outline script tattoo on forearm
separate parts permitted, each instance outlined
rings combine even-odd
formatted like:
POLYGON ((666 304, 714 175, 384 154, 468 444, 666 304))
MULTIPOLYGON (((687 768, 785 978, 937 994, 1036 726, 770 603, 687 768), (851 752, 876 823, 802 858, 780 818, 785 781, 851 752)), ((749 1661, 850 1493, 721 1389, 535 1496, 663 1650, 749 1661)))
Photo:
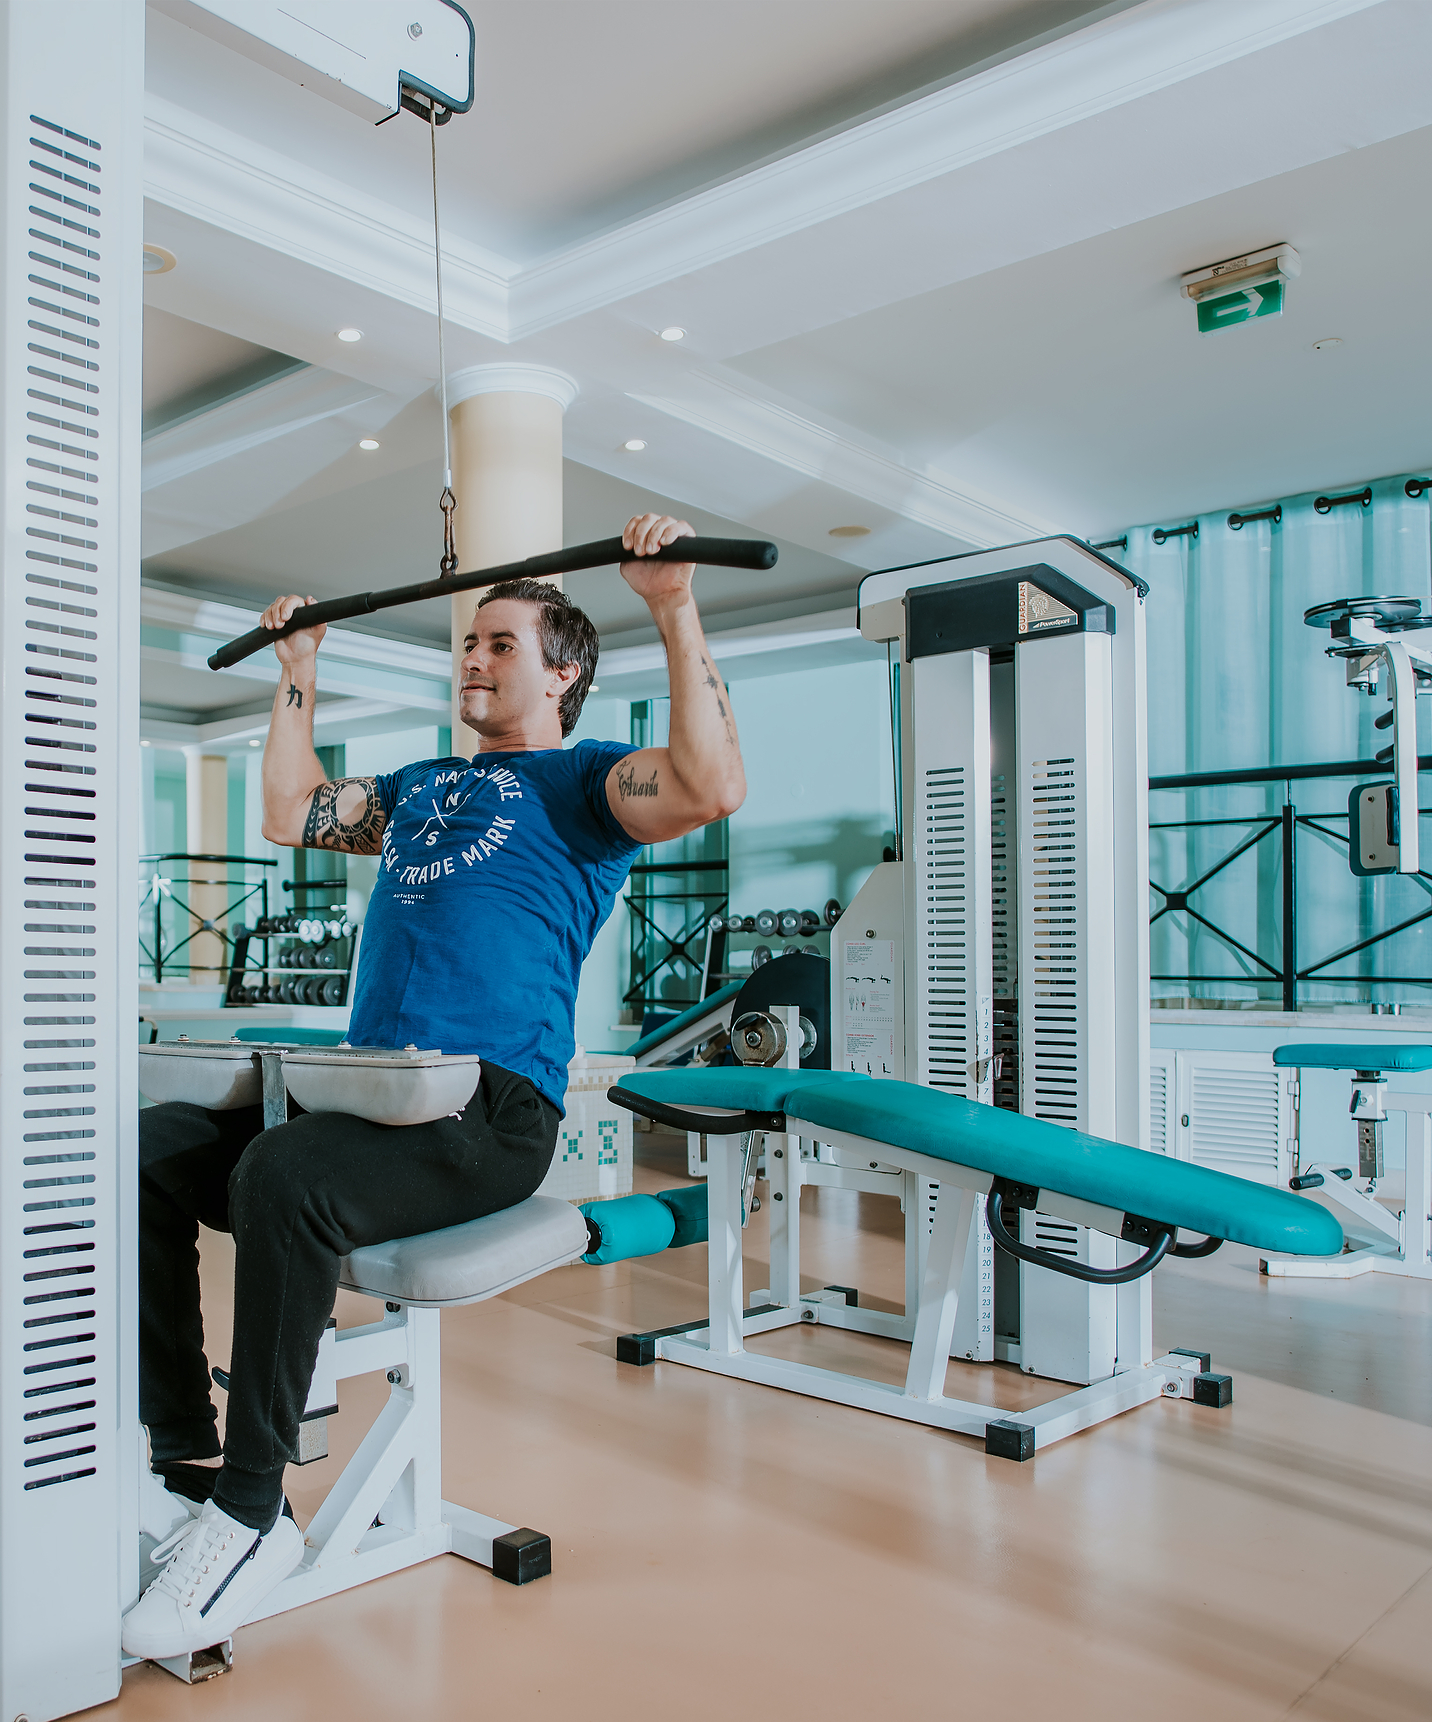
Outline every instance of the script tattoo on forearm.
POLYGON ((353 778, 332 781, 321 785, 312 796, 302 838, 302 847, 366 854, 380 854, 386 818, 373 778, 353 778), (352 785, 364 791, 364 799, 356 818, 348 823, 339 818, 337 807, 341 792, 352 785))
POLYGON ((658 781, 658 770, 654 768, 649 778, 638 781, 634 767, 618 768, 617 779, 619 798, 622 802, 641 797, 655 798, 659 794, 658 781))
POLYGON ((708 661, 703 656, 702 663, 706 683, 714 692, 718 709, 724 723, 728 743, 735 747, 735 737, 722 695, 724 687, 717 677, 708 661))

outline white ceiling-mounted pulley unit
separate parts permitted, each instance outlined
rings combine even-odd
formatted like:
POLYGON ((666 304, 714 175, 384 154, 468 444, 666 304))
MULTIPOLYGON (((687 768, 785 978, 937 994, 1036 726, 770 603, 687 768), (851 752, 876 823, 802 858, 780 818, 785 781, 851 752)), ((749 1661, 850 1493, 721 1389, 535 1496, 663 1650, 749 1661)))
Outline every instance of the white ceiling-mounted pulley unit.
POLYGON ((148 0, 154 8, 364 118, 379 123, 399 111, 401 89, 419 92, 446 109, 461 113, 471 109, 475 91, 475 30, 467 12, 453 0, 285 0, 281 6, 276 0, 148 0))

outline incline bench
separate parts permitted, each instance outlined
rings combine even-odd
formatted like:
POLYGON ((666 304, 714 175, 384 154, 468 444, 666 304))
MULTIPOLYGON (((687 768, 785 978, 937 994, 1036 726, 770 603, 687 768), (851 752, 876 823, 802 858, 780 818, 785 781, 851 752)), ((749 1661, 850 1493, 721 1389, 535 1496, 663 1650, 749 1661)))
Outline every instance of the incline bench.
MULTIPOLYGON (((698 1131, 709 1139, 709 1312, 706 1321, 623 1341, 633 1361, 660 1358, 981 1437, 992 1455, 1024 1459, 1053 1441, 1165 1395, 1225 1404, 1229 1379, 1212 1375, 1206 1354, 1179 1351, 1120 1360, 1113 1375, 1012 1418, 996 1407, 946 1398, 943 1388, 967 1247, 980 1198, 997 1247, 1045 1269, 1102 1284, 1129 1285, 1169 1255, 1204 1257, 1227 1239, 1263 1250, 1324 1257, 1342 1248, 1342 1231, 1331 1213, 1295 1195, 901 1081, 874 1080, 862 1075, 754 1067, 627 1072, 609 1093, 613 1101, 677 1130, 698 1131), (913 1319, 878 1312, 852 1308, 836 1290, 803 1295, 799 1269, 800 1139, 817 1140, 849 1155, 850 1164, 896 1169, 912 1204, 918 1178, 938 1181, 938 1192, 913 1319), (746 1351, 747 1337, 803 1322, 815 1322, 905 1339, 911 1346, 906 1379, 902 1387, 746 1351), (752 1136, 764 1132, 771 1199, 771 1286, 765 1304, 744 1308, 741 1249, 742 1208, 752 1136), (1111 1269, 1095 1268, 1019 1241, 1017 1213, 1032 1208, 1119 1238, 1126 1261, 1111 1269), (1182 1228, 1200 1236, 1196 1244, 1178 1242, 1182 1228)), ((641 1253, 602 1231, 603 1203, 587 1209, 596 1245, 588 1261, 641 1253)), ((655 1198, 624 1198, 629 1215, 655 1198)))

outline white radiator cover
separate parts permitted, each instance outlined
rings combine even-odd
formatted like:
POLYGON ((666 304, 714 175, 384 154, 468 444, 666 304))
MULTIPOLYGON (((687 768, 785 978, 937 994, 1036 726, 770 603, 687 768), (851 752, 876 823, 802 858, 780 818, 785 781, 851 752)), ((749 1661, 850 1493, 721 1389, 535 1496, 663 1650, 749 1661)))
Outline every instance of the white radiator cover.
POLYGON ((0 0, 0 59, 4 65, 3 393, 4 571, 0 635, 0 960, 7 983, 0 1006, 0 1716, 39 1722, 105 1701, 119 1690, 118 1615, 136 1588, 135 1171, 136 857, 138 788, 138 545, 144 8, 141 0, 0 0))

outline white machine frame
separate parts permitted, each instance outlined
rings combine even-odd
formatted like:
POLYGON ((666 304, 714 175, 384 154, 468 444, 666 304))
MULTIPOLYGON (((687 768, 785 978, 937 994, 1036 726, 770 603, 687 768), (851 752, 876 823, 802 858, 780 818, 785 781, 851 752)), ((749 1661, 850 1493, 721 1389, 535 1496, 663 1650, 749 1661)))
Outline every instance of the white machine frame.
POLYGON ((1400 1210, 1359 1188, 1355 1179, 1342 1180, 1332 1161, 1312 1163, 1301 1170, 1301 1179, 1316 1174, 1324 1179, 1321 1187, 1301 1189, 1305 1198, 1329 1209, 1338 1220, 1353 1247, 1334 1257, 1266 1257, 1259 1264, 1266 1275, 1282 1278, 1351 1279, 1371 1272, 1432 1280, 1432 1095, 1393 1091, 1380 1102, 1386 1110, 1406 1116, 1406 1172, 1400 1210))

